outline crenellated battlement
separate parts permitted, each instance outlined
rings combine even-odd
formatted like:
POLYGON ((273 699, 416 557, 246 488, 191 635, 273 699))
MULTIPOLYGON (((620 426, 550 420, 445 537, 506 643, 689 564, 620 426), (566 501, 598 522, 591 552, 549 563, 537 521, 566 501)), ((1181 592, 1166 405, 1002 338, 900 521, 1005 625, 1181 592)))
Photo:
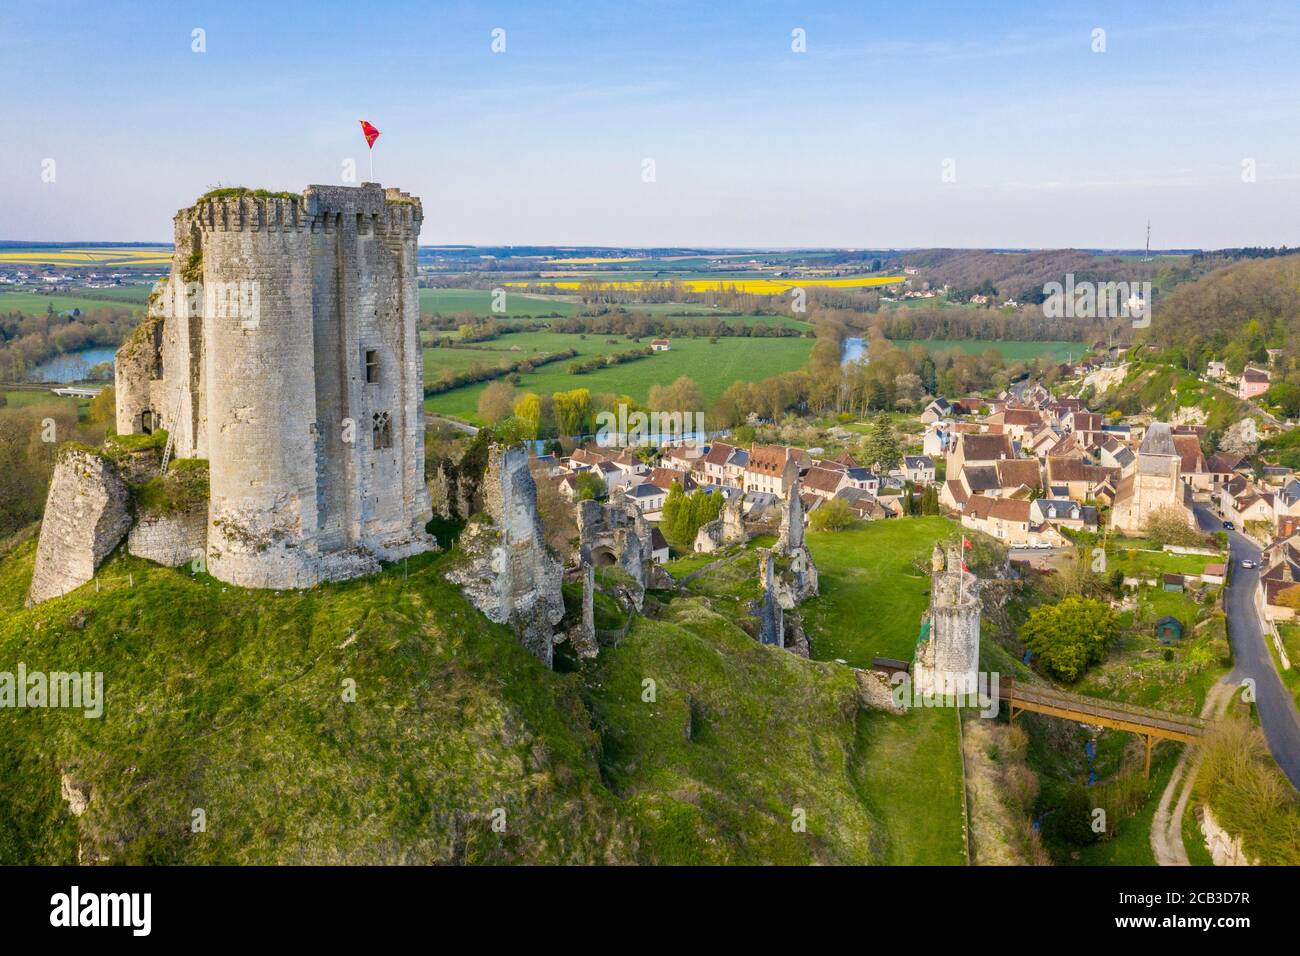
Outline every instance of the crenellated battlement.
POLYGON ((321 232, 329 234, 352 227, 358 235, 375 235, 401 239, 418 238, 423 216, 421 200, 403 191, 367 182, 359 187, 312 185, 306 188, 301 197, 238 195, 203 198, 193 206, 180 210, 175 218, 177 236, 187 236, 193 228, 202 233, 231 232, 321 232))
POLYGON ((209 573, 221 580, 247 587, 300 587, 370 572, 386 561, 426 551, 433 543, 424 528, 431 510, 423 474, 422 376, 415 247, 423 215, 418 198, 368 182, 359 187, 309 186, 300 194, 222 186, 206 194, 174 217, 175 247, 169 278, 151 294, 148 325, 117 354, 117 425, 120 435, 167 429, 175 458, 201 457, 210 460, 206 555, 209 573))

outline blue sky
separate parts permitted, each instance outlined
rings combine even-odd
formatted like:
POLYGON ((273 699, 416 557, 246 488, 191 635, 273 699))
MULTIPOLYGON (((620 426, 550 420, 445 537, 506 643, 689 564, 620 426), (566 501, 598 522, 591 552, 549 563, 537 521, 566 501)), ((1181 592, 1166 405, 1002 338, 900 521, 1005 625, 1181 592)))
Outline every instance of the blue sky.
POLYGON ((0 239, 167 240, 174 211, 214 184, 298 190, 310 182, 337 183, 348 157, 367 179, 360 116, 382 129, 374 155, 376 179, 422 196, 426 215, 422 243, 618 245, 1128 247, 1140 246, 1149 217, 1156 248, 1300 244, 1300 5, 1271 3, 767 2, 467 3, 23 3, 0 5, 0 83, 7 116, 0 130, 0 239), (792 52, 791 30, 806 31, 807 53, 792 52), (491 52, 492 29, 505 29, 506 52, 491 52), (191 52, 194 28, 206 31, 206 53, 191 52), (41 182, 45 159, 55 160, 55 182, 41 182), (1097 28, 1105 30, 1105 53, 1091 50, 1097 28), (643 160, 654 160, 655 182, 643 182, 643 160), (1255 182, 1241 181, 1245 160, 1254 162, 1255 182), (955 181, 943 182, 944 160, 954 160, 955 181))

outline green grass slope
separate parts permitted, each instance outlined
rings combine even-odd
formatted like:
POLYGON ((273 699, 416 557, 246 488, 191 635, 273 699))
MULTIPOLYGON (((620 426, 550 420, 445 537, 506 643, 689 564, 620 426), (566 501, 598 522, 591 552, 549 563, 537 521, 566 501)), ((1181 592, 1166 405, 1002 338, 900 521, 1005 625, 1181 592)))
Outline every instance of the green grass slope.
POLYGON ((0 863, 437 863, 879 863, 890 844, 877 812, 853 681, 848 671, 759 646, 699 598, 669 604, 661 619, 640 619, 625 642, 574 673, 549 672, 525 652, 507 629, 485 621, 438 572, 449 556, 426 556, 364 580, 294 592, 251 591, 117 554, 100 570, 100 582, 29 610, 21 608, 36 550, 31 539, 0 560, 0 671, 102 671, 106 701, 101 719, 59 709, 0 709, 0 863), (85 814, 74 818, 60 792, 64 778, 91 794, 85 814), (655 702, 641 700, 647 676, 658 682, 655 702), (807 832, 792 829, 796 808, 806 810, 807 832), (206 815, 205 831, 191 831, 197 809, 206 815))

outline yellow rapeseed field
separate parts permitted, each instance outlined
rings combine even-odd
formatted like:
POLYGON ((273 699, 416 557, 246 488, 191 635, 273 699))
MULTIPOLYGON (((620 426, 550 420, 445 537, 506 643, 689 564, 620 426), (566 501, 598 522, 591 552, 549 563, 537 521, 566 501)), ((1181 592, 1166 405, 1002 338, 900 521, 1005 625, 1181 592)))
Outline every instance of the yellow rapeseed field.
MULTIPOLYGON (((739 293, 767 295, 783 294, 793 288, 865 288, 895 284, 905 280, 905 276, 858 276, 827 279, 807 278, 791 279, 708 279, 652 280, 631 280, 599 282, 601 288, 637 290, 650 286, 680 285, 683 290, 689 292, 734 291, 739 293)), ((509 287, 545 286, 552 289, 570 291, 579 290, 591 281, 559 280, 561 281, 533 282, 516 281, 505 283, 509 287)))
POLYGON ((0 251, 0 263, 20 263, 66 265, 160 265, 170 263, 172 256, 171 250, 163 249, 64 249, 42 250, 0 251))

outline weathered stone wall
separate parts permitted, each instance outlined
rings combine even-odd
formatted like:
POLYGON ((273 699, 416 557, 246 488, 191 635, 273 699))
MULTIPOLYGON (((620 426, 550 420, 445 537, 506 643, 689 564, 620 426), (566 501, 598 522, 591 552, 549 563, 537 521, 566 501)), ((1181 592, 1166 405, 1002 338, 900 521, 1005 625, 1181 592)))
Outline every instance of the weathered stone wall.
POLYGON ((489 453, 489 461, 482 485, 483 511, 469 521, 460 538, 461 559, 446 571, 447 580, 460 586, 467 599, 492 621, 511 625, 527 649, 549 667, 553 659, 554 627, 563 619, 562 565, 547 547, 536 503, 536 490, 525 449, 494 446, 489 453))
POLYGON ((160 348, 162 338, 163 320, 157 304, 153 303, 147 316, 115 354, 114 373, 116 433, 124 435, 141 433, 141 417, 145 412, 153 410, 150 383, 162 375, 160 348))
POLYGON ((176 512, 143 512, 138 514, 128 536, 128 553, 170 567, 178 567, 206 554, 207 506, 205 501, 198 507, 176 512))
POLYGON ((728 500, 720 517, 702 526, 697 533, 693 548, 696 553, 712 553, 730 545, 747 540, 748 534, 744 525, 743 496, 737 493, 728 500))
POLYGON ((615 565, 631 579, 624 590, 628 602, 638 611, 642 610, 645 590, 652 581, 651 529, 637 508, 617 492, 607 504, 592 500, 580 501, 577 506, 576 519, 579 532, 580 551, 597 566, 615 565))
POLYGON ((66 445, 59 453, 47 498, 32 580, 27 600, 28 606, 62 595, 91 580, 97 567, 122 539, 131 525, 129 491, 114 461, 91 450, 66 445))

